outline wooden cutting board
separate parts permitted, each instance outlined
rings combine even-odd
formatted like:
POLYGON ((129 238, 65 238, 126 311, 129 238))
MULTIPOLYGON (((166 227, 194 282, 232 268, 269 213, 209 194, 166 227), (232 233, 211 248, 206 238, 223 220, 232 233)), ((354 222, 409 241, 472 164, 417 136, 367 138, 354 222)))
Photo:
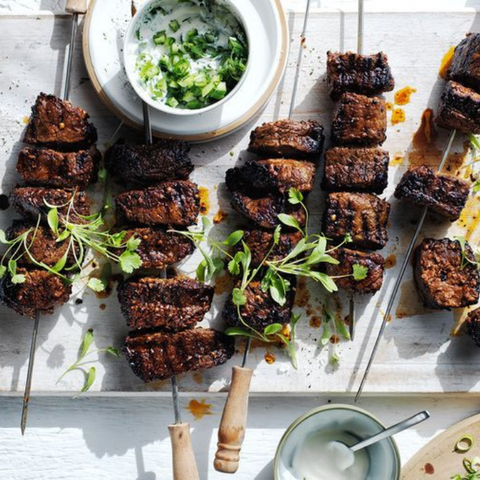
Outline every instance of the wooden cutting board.
POLYGON ((438 479, 446 480, 457 474, 464 474, 465 472, 462 462, 465 457, 471 459, 476 456, 480 456, 480 413, 454 425, 432 440, 415 455, 409 461, 402 470, 401 480, 430 480, 438 479), (455 451, 455 446, 459 439, 466 435, 471 435, 475 440, 473 447, 466 453, 460 453, 455 451))

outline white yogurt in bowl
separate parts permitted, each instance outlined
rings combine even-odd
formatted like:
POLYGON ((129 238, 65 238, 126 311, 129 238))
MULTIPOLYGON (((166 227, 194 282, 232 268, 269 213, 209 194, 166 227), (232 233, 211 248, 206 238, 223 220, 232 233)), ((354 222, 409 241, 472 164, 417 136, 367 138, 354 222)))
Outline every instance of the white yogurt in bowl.
POLYGON ((287 430, 280 442, 275 457, 275 480, 398 480, 400 476, 400 460, 394 439, 386 439, 357 452, 351 457, 352 452, 335 443, 340 442, 348 446, 352 445, 381 431, 385 428, 381 423, 366 411, 347 405, 331 405, 315 409, 298 418, 287 430))

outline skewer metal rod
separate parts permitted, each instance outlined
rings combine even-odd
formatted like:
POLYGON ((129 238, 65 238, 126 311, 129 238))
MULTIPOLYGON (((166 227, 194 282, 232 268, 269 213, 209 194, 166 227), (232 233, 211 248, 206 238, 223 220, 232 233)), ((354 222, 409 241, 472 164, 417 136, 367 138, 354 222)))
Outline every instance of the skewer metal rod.
MULTIPOLYGON (((397 294, 410 259, 418 237, 421 231, 428 211, 428 207, 424 207, 422 211, 414 234, 407 249, 403 263, 399 272, 386 309, 380 329, 360 385, 355 398, 356 403, 360 398, 379 345, 381 340, 397 294)), ((447 159, 456 134, 456 130, 453 130, 450 135, 440 163, 437 170, 440 171, 443 167, 447 159)))
POLYGON ((28 368, 27 373, 26 385, 23 400, 22 412, 21 419, 21 432, 23 436, 24 434, 27 424, 28 412, 28 408, 30 397, 31 387, 33 372, 37 339, 37 336, 39 328, 39 324, 40 314, 38 310, 35 315, 34 327, 33 329, 31 345, 28 368))
MULTIPOLYGON (((35 358, 37 337, 39 328, 40 312, 36 311, 28 364, 27 376, 23 399, 21 421, 21 432, 23 436, 26 430, 28 415, 28 411, 35 358)), ((63 100, 68 100, 70 91, 71 77, 71 72, 73 60, 73 53, 75 49, 75 45, 78 22, 78 13, 74 13, 72 16, 70 42, 67 55, 63 86, 61 96, 63 100)))
POLYGON ((293 86, 289 112, 288 117, 291 120, 295 106, 296 97, 298 86, 299 76, 303 55, 303 46, 306 38, 306 34, 308 23, 310 8, 311 1, 307 0, 304 22, 301 35, 301 40, 300 45, 297 62, 296 73, 294 78, 294 82, 293 86))
POLYGON ((246 365, 247 359, 248 359, 248 355, 251 345, 251 337, 248 337, 246 341, 245 349, 242 360, 241 366, 243 369, 246 365))
POLYGON ((364 0, 358 0, 358 17, 357 40, 357 52, 360 56, 363 52, 363 40, 364 34, 363 36, 364 28, 364 0))
POLYGON ((71 79, 71 74, 73 58, 73 53, 75 49, 76 36, 77 32, 78 22, 78 13, 73 13, 72 17, 70 42, 68 47, 68 51, 65 72, 65 76, 62 93, 62 99, 67 100, 69 99, 71 79))

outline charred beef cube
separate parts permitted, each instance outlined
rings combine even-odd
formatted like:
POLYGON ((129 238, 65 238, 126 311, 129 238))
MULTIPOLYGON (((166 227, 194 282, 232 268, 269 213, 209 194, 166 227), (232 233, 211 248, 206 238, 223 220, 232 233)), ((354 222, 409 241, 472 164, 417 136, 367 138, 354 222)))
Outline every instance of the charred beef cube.
POLYGON ((435 122, 440 126, 445 128, 458 130, 464 133, 480 134, 480 94, 453 81, 449 81, 446 86, 440 100, 439 110, 435 122))
MULTIPOLYGON (((25 234, 25 242, 20 245, 19 253, 24 255, 17 259, 17 263, 21 265, 29 265, 33 263, 31 257, 37 262, 42 263, 52 267, 69 251, 67 257, 66 266, 72 266, 75 262, 75 258, 73 249, 69 249, 69 239, 57 243, 58 236, 54 234, 49 226, 31 224, 21 221, 14 221, 13 225, 6 231, 7 239, 11 241, 25 234), (28 253, 25 249, 25 244, 27 245, 28 253)), ((78 248, 74 251, 79 254, 78 248)))
POLYGON ((60 99, 54 96, 41 93, 37 98, 32 110, 32 114, 24 137, 24 142, 32 145, 49 147, 57 150, 70 151, 74 151, 87 148, 97 141, 97 132, 94 126, 88 120, 89 116, 83 109, 73 107, 71 103, 60 99))
POLYGON ((163 279, 155 277, 143 277, 129 280, 118 285, 118 297, 122 312, 126 319, 129 327, 135 330, 160 327, 166 330, 175 331, 191 328, 198 322, 202 321, 204 316, 210 309, 214 291, 212 287, 185 277, 179 277, 168 279, 163 279))
POLYGON ((132 334, 126 337, 123 350, 134 374, 145 382, 168 379, 172 376, 201 369, 207 369, 223 364, 234 355, 234 338, 212 329, 197 328, 176 333, 160 333, 132 334))
POLYGON ((476 33, 470 33, 456 46, 452 61, 448 71, 447 78, 480 92, 480 34, 476 33))
POLYGON ((84 192, 66 189, 58 189, 39 187, 21 187, 17 186, 13 190, 10 196, 10 203, 18 213, 28 220, 37 221, 39 215, 42 215, 42 221, 46 221, 50 207, 46 204, 58 206, 58 216, 66 218, 67 214, 69 222, 80 223, 85 221, 79 216, 88 216, 90 213, 90 206, 87 198, 84 192), (71 204, 73 208, 69 210, 71 204))
POLYGON ((113 176, 122 181, 143 184, 152 184, 169 180, 187 180, 194 167, 188 155, 190 148, 186 142, 179 140, 160 140, 152 145, 116 144, 108 150, 105 157, 105 163, 108 170, 113 176))
POLYGON ((466 329, 467 333, 473 340, 476 345, 480 347, 480 308, 475 308, 477 309, 471 311, 468 315, 466 321, 466 329))
POLYGON ((377 97, 372 98, 352 93, 344 93, 340 98, 334 110, 332 125, 332 140, 336 145, 345 146, 373 146, 380 145, 385 141, 387 124, 386 107, 385 100, 377 97))
MULTIPOLYGON (((268 291, 263 291, 259 281, 252 281, 244 291, 246 298, 246 303, 240 307, 240 313, 244 322, 251 327, 262 332, 269 325, 276 323, 285 324, 289 322, 291 318, 292 311, 295 294, 294 279, 290 278, 291 287, 287 293, 286 303, 282 306, 275 302, 268 291)), ((230 296, 225 305, 222 315, 225 322, 232 327, 240 327, 243 325, 238 315, 237 307, 233 302, 232 296, 230 296)))
POLYGON ((382 288, 385 261, 383 257, 376 253, 369 253, 343 248, 338 248, 329 254, 339 262, 337 265, 327 263, 326 272, 330 277, 344 277, 342 278, 334 278, 336 285, 340 288, 354 293, 367 294, 373 294, 382 288), (359 265, 367 268, 368 270, 366 278, 362 280, 355 280, 352 275, 354 265, 359 265))
POLYGON ((329 89, 331 98, 336 100, 345 92, 352 92, 367 95, 374 95, 393 90, 395 85, 386 54, 382 52, 371 55, 360 55, 352 52, 340 53, 327 52, 327 82, 329 89))
POLYGON ((278 157, 300 159, 305 159, 314 161, 319 160, 323 148, 324 138, 322 125, 316 121, 311 120, 305 121, 297 121, 286 119, 265 123, 254 129, 251 133, 248 150, 259 155, 269 157, 278 157))
POLYGON ((357 148, 335 147, 326 151, 325 158, 325 174, 323 182, 323 188, 328 191, 351 191, 381 193, 387 187, 388 179, 389 153, 378 148, 357 148))
POLYGON ((313 163, 295 160, 279 159, 268 159, 248 162, 242 167, 237 170, 245 183, 249 183, 255 189, 271 191, 278 191, 282 193, 288 192, 289 188, 294 188, 302 192, 310 192, 313 188, 315 176, 316 168, 313 163))
POLYGON ((164 225, 189 226, 196 223, 200 210, 200 200, 198 186, 190 181, 173 181, 163 183, 141 190, 133 190, 121 193, 116 198, 116 210, 117 222, 121 224, 127 222, 148 225, 164 225))
MULTIPOLYGON (((278 244, 272 248, 273 242, 273 231, 256 229, 254 230, 245 230, 244 233, 243 240, 250 250, 252 256, 251 261, 251 265, 255 267, 259 266, 267 256, 268 252, 272 249, 268 258, 270 261, 284 259, 293 249, 303 237, 300 232, 286 233, 281 233, 278 244)), ((241 250, 244 248, 239 244, 237 244, 237 248, 241 250)))
POLYGON ((56 187, 78 187, 83 189, 92 183, 97 181, 99 165, 101 158, 100 152, 93 146, 88 150, 66 153, 44 148, 36 148, 26 147, 20 151, 16 169, 23 181, 32 185, 56 187))
POLYGON ((386 245, 388 238, 386 227, 390 209, 389 203, 373 194, 363 193, 359 193, 336 192, 328 194, 327 201, 327 206, 325 216, 325 235, 329 238, 336 242, 341 241, 348 235, 352 235, 353 245, 363 248, 370 249, 381 249, 386 245))
POLYGON ((395 197, 413 204, 426 207, 442 216, 454 221, 459 218, 468 198, 470 185, 468 181, 448 175, 437 173, 428 166, 410 167, 404 174, 396 188, 395 193, 395 197))
MULTIPOLYGON (((142 260, 142 268, 147 269, 164 269, 171 265, 180 261, 194 252, 195 248, 193 243, 183 235, 167 231, 161 228, 150 227, 136 228, 125 230, 126 233, 123 241, 127 241, 132 237, 141 240, 139 247, 135 250, 142 260)), ((119 256, 122 252, 119 250, 113 250, 119 256)))
POLYGON ((478 270, 471 247, 466 241, 464 251, 465 258, 462 254, 462 247, 459 242, 446 238, 441 240, 431 239, 425 239, 416 250, 415 261, 415 278, 419 292, 426 307, 438 309, 463 308, 477 303, 479 299, 480 279, 478 270))
POLYGON ((304 227, 306 220, 306 215, 301 205, 293 205, 289 203, 287 194, 267 194, 263 191, 251 188, 243 179, 238 168, 227 169, 226 178, 226 183, 228 188, 232 193, 231 206, 239 213, 243 215, 261 228, 269 229, 273 229, 281 223, 278 218, 279 214, 283 213, 291 215, 296 219, 300 226, 304 227))
POLYGON ((69 299, 71 292, 71 285, 66 285, 59 276, 48 272, 42 269, 33 269, 17 268, 17 274, 26 276, 24 283, 12 283, 9 273, 0 281, 0 301, 20 315, 25 315, 34 318, 37 311, 43 314, 51 314, 56 306, 66 303, 69 299))

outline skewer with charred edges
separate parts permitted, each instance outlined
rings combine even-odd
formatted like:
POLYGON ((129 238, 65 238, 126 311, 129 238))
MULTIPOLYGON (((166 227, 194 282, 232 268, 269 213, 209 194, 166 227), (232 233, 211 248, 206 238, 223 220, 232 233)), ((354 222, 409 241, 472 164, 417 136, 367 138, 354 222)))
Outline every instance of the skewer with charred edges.
MULTIPOLYGON (((398 188, 397 196, 418 204, 424 205, 414 234, 408 247, 387 306, 385 315, 356 396, 356 401, 360 398, 376 353, 386 327, 387 321, 416 242, 430 207, 441 215, 455 219, 461 213, 464 203, 466 185, 462 182, 439 174, 444 166, 457 132, 469 134, 480 133, 480 119, 479 115, 480 93, 468 87, 478 88, 478 72, 475 66, 480 52, 480 34, 470 33, 455 49, 451 65, 447 73, 447 83, 441 97, 437 116, 435 120, 438 126, 452 129, 436 173, 432 174, 426 166, 406 173, 404 180, 398 188), (446 186, 446 191, 440 190, 440 197, 433 196, 427 178, 431 179, 430 185, 438 185, 442 189, 446 186), (409 192, 410 180, 416 178, 425 180, 425 185, 421 181, 409 192), (457 187, 460 192, 454 192, 457 187)), ((424 250, 420 246, 417 255, 421 262, 417 264, 417 277, 420 289, 423 290, 424 298, 429 298, 431 293, 423 282, 421 277, 428 271, 421 268, 424 250)), ((437 305, 446 305, 437 298, 433 303, 437 305)), ((447 239, 436 244, 436 249, 440 244, 444 247, 447 239)), ((448 277, 446 284, 441 286, 441 290, 448 289, 448 277)), ((470 296, 475 299, 476 294, 472 294, 472 290, 467 288, 470 296)), ((452 246, 450 256, 459 248, 452 246)), ((468 299, 463 300, 468 303, 468 299)))

